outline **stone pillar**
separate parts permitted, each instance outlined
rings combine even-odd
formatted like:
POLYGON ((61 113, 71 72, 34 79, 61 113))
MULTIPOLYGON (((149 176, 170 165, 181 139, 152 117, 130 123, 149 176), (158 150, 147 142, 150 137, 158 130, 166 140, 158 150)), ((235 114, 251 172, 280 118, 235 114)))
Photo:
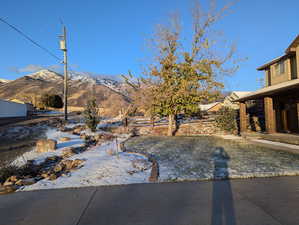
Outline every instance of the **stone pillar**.
POLYGON ((276 127, 275 112, 273 106, 273 99, 270 97, 265 97, 264 99, 264 103, 265 117, 266 129, 267 133, 275 133, 276 131, 276 127))
POLYGON ((240 133, 248 131, 247 130, 247 121, 246 110, 246 106, 245 102, 240 102, 240 108, 239 112, 240 116, 239 114, 240 120, 240 133))

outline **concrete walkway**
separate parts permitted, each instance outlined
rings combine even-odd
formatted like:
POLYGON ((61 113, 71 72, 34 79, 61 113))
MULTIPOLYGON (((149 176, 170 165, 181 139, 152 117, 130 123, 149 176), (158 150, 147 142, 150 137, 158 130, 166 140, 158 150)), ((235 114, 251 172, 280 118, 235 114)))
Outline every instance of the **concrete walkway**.
POLYGON ((96 225, 205 225, 283 225, 299 225, 299 177, 280 177, 274 178, 208 182, 189 182, 154 184, 137 184, 122 186, 99 187, 72 189, 48 190, 28 192, 22 192, 0 196, 0 225, 7 225, 96 225))

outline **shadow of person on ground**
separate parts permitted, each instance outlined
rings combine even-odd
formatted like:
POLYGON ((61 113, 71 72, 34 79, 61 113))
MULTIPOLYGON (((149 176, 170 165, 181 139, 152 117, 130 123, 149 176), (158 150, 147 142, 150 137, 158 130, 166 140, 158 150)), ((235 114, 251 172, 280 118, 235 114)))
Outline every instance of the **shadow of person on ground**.
POLYGON ((234 206, 233 196, 230 181, 228 178, 229 176, 228 166, 228 162, 230 159, 229 155, 225 152, 224 148, 220 147, 216 147, 214 151, 212 156, 214 163, 214 170, 213 175, 214 177, 212 197, 213 200, 212 205, 211 221, 211 225, 236 225, 234 206))

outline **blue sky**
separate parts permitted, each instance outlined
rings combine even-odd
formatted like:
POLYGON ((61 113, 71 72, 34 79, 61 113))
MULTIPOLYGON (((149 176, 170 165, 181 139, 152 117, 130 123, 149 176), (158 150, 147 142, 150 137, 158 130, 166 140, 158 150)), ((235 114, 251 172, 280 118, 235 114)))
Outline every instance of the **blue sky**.
MULTIPOLYGON (((146 44, 148 39, 153 32, 156 24, 163 23, 173 11, 180 11, 183 26, 187 27, 190 22, 190 11, 194 0, 87 0, 83 1, 75 0, 53 0, 49 1, 33 0, 3 0, 1 6, 1 17, 20 28, 27 34, 58 56, 63 55, 58 48, 58 36, 61 32, 60 18, 66 24, 69 34, 69 62, 76 70, 110 75, 127 73, 128 69, 137 75, 142 71, 142 66, 146 65, 149 54, 149 50, 146 44)), ((223 31, 226 39, 237 44, 238 57, 249 58, 240 64, 240 68, 234 76, 225 79, 226 90, 254 90, 260 87, 257 79, 263 76, 256 68, 271 59, 281 55, 286 48, 299 32, 298 27, 299 15, 297 11, 299 7, 299 0, 289 0, 283 3, 272 0, 240 0, 232 9, 231 13, 217 24, 217 29, 223 31)), ((0 68, 0 78, 15 79, 40 67, 52 67, 57 65, 57 61, 13 31, 7 25, 0 23, 1 40, 0 45, 1 53, 0 68)), ((186 32, 185 36, 190 36, 191 33, 186 32)), ((200 1, 205 5, 207 0, 200 1)), ((223 0, 218 0, 218 2, 226 2, 223 0)))

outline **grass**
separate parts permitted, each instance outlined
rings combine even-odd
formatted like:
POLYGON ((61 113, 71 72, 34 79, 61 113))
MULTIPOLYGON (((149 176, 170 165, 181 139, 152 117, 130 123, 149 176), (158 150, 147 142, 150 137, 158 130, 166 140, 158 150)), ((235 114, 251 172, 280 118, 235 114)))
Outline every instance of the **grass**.
POLYGON ((299 155, 293 154, 287 152, 261 147, 246 143, 240 143, 230 140, 224 140, 220 138, 210 137, 138 137, 129 139, 124 146, 130 151, 141 152, 154 155, 160 165, 161 181, 174 180, 212 179, 216 177, 226 177, 229 172, 229 178, 240 178, 289 175, 295 175, 299 174, 299 155), (219 158, 215 158, 215 151, 220 147, 227 154, 228 158, 225 162, 219 158))

